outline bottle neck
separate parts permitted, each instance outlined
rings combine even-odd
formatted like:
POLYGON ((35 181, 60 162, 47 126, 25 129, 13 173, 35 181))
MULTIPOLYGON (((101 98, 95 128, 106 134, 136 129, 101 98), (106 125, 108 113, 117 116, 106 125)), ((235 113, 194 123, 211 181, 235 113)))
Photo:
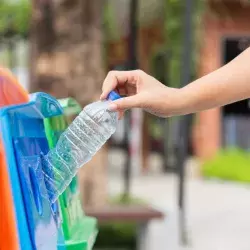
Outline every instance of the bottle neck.
POLYGON ((118 99, 122 98, 117 92, 113 91, 112 91, 108 94, 107 99, 107 100, 114 101, 118 99))

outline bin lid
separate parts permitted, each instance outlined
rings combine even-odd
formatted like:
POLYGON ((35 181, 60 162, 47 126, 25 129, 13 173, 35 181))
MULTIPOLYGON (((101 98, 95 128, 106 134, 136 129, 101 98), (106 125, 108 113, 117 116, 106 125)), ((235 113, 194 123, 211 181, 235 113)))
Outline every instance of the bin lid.
POLYGON ((64 111, 64 115, 72 115, 80 113, 82 109, 81 105, 73 98, 69 97, 69 98, 60 99, 59 102, 62 107, 64 111))
POLYGON ((58 100, 63 110, 63 115, 52 117, 49 119, 45 119, 45 124, 46 132, 48 135, 49 145, 53 144, 54 145, 61 133, 63 131, 66 129, 70 122, 72 122, 70 116, 74 116, 78 115, 81 111, 82 109, 80 105, 75 99, 71 98, 66 98, 58 100))
POLYGON ((0 119, 2 139, 6 155, 6 162, 8 167, 8 171, 12 184, 12 191, 15 208, 20 245, 20 249, 45 249, 55 249, 57 242, 55 234, 57 230, 48 197, 44 197, 40 190, 46 190, 45 184, 41 170, 41 162, 39 158, 41 153, 46 153, 49 149, 44 129, 43 122, 44 118, 62 114, 62 110, 60 105, 54 98, 47 94, 43 93, 37 93, 30 96, 30 101, 27 103, 3 107, 0 111, 0 119))

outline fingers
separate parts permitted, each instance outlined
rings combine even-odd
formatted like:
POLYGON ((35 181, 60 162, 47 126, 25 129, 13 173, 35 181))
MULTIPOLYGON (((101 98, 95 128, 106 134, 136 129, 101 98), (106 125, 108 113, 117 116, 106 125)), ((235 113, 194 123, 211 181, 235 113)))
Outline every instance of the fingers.
POLYGON ((126 97, 119 99, 111 103, 109 109, 112 111, 116 111, 121 112, 126 110, 127 109, 136 108, 140 107, 140 102, 138 96, 134 95, 135 96, 126 97))
POLYGON ((124 111, 119 111, 118 119, 121 120, 124 115, 124 111))
POLYGON ((121 87, 127 84, 128 83, 134 85, 136 84, 140 70, 135 70, 133 71, 110 71, 104 81, 102 89, 103 92, 102 93, 100 99, 105 99, 111 91, 119 87, 121 87))

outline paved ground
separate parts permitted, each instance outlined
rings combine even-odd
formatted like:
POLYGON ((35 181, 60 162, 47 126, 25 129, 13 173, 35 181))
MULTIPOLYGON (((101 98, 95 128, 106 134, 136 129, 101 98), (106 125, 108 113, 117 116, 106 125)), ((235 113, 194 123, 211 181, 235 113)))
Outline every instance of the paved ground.
MULTIPOLYGON (((133 194, 149 201, 155 206, 159 208, 167 214, 166 220, 162 222, 153 222, 150 229, 150 250, 250 250, 250 186, 244 186, 225 183, 220 183, 213 181, 189 180, 187 184, 188 231, 189 241, 189 247, 181 247, 178 243, 177 199, 176 192, 177 183, 175 176, 171 175, 165 176, 156 175, 148 177, 137 177, 133 179, 132 190, 133 194)), ((110 177, 109 185, 111 194, 119 193, 123 183, 119 177, 110 177)))

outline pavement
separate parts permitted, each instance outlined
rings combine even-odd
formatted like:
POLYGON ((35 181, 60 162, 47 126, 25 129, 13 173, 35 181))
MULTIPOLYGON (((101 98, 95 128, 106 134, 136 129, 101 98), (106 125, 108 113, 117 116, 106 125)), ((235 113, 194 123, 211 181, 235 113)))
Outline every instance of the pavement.
MULTIPOLYGON (((165 220, 152 222, 150 226, 149 247, 150 250, 250 250, 250 186, 223 182, 203 180, 188 178, 186 185, 187 229, 188 243, 185 247, 180 243, 178 229, 177 187, 177 178, 174 174, 165 175, 157 173, 146 176, 141 176, 133 177, 132 184, 132 194, 146 200, 166 214, 165 220)), ((116 175, 110 175, 109 186, 109 190, 112 195, 120 193, 123 186, 122 178, 116 175)))

